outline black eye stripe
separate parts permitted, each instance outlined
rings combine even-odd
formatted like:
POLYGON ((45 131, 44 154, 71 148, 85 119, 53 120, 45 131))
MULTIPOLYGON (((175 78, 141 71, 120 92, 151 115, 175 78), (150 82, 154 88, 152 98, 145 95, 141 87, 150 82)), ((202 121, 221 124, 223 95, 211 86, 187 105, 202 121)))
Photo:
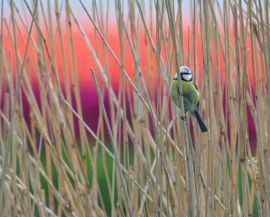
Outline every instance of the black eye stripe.
POLYGON ((187 81, 192 81, 192 78, 188 80, 188 79, 181 78, 183 79, 180 80, 187 81))
POLYGON ((186 81, 192 81, 192 76, 190 76, 190 79, 188 79, 183 75, 192 75, 189 73, 182 73, 181 76, 181 80, 186 81))

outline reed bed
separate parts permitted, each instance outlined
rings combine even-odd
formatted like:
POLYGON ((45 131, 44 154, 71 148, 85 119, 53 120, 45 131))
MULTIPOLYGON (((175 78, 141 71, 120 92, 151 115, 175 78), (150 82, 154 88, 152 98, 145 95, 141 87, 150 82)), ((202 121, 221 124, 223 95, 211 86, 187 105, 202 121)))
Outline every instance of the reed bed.
POLYGON ((95 1, 77 1, 78 10, 72 7, 71 1, 3 0, 1 4, 0 83, 0 216, 270 216, 269 180, 270 162, 269 150, 270 114, 269 75, 270 71, 269 16, 269 4, 267 0, 245 1, 238 0, 224 1, 171 1, 167 0, 145 1, 134 0, 126 1, 95 1), (200 111, 208 127, 208 133, 202 134, 193 119, 181 120, 182 111, 176 108, 169 97, 170 81, 180 65, 190 65, 201 94, 200 111), (84 118, 78 67, 76 56, 78 49, 73 37, 76 28, 88 52, 84 54, 85 60, 93 63, 87 75, 90 79, 89 88, 94 89, 100 115, 94 117, 98 127, 90 127, 84 118), (110 40, 111 18, 115 21, 114 27, 117 32, 118 51, 114 50, 110 40), (115 75, 109 68, 115 64, 119 75, 118 87, 113 86, 112 80, 115 75), (19 52, 18 44, 23 41, 23 52, 19 52), (56 57, 56 49, 60 51, 61 63, 56 57), (188 4, 189 11, 183 11, 183 4, 188 4), (31 106, 25 115, 25 103, 31 106), (93 38, 88 35, 89 28, 94 34, 93 38), (7 40, 11 41, 10 47, 4 46, 7 40), (87 22, 82 22, 80 15, 86 17, 87 22), (131 61, 125 61, 128 54, 131 61), (56 39, 60 45, 56 48, 56 39))

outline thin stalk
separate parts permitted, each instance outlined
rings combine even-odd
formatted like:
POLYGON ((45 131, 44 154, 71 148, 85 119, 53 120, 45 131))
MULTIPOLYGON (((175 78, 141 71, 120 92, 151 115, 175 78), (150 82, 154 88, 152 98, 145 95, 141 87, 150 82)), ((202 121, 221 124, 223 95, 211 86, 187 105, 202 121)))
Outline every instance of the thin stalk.
MULTIPOLYGON (((6 145, 2 170, 2 177, 0 181, 0 210, 2 210, 3 200, 3 191, 5 180, 6 175, 8 167, 8 164, 9 150, 13 143, 13 134, 15 122, 15 117, 17 105, 17 101, 20 93, 20 89, 22 81, 23 69, 26 61, 26 57, 28 53, 28 48, 32 31, 33 26, 36 12, 38 4, 38 0, 37 2, 36 0, 35 5, 33 12, 32 20, 30 26, 26 43, 22 62, 21 66, 19 70, 16 88, 14 97, 13 98, 12 106, 11 111, 11 123, 10 128, 8 134, 6 145)), ((16 36, 17 35, 13 36, 16 37, 16 36)), ((16 40, 16 38, 13 39, 16 40)), ((15 157, 17 156, 12 156, 15 157)))
POLYGON ((100 105, 101 105, 104 118, 108 131, 111 141, 113 148, 114 155, 116 162, 117 167, 120 178, 121 184, 122 184, 122 188, 124 192, 125 199, 124 203, 126 204, 128 210, 129 216, 131 216, 132 217, 133 215, 132 211, 128 194, 126 182, 123 175, 121 167, 120 159, 116 144, 115 143, 114 139, 110 125, 106 112, 105 106, 104 105, 103 100, 101 97, 100 89, 95 76, 93 69, 91 69, 91 73, 93 78, 94 78, 95 86, 98 96, 100 105))

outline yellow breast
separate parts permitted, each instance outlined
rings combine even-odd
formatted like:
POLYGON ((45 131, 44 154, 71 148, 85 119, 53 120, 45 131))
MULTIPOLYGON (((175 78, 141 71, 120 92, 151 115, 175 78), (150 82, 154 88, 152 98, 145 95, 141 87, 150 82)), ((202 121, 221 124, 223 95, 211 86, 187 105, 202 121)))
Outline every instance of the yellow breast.
MULTIPOLYGON (((181 81, 182 83, 182 88, 183 96, 187 98, 190 101, 196 105, 199 103, 199 93, 194 84, 193 81, 181 81)), ((179 85, 178 80, 173 80, 171 86, 171 93, 173 101, 175 102, 177 106, 180 106, 179 99, 179 90, 178 92, 179 85)))

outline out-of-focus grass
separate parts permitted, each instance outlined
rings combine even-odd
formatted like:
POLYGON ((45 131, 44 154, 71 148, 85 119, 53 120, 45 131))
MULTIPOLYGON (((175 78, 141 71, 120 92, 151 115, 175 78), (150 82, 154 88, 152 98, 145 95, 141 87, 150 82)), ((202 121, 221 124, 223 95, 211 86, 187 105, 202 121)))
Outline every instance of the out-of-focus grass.
MULTIPOLYGON (((108 215, 111 213, 111 204, 109 192, 107 187, 105 171, 104 163, 106 163, 106 169, 108 173, 109 177, 108 175, 109 180, 111 180, 115 177, 112 177, 112 170, 113 162, 111 158, 105 153, 103 151, 101 148, 98 148, 97 153, 97 163, 96 161, 97 178, 98 184, 101 191, 101 198, 98 200, 102 200, 105 206, 106 211, 108 215), (105 158, 106 162, 101 161, 105 158)), ((91 185, 93 181, 93 173, 92 169, 91 162, 89 155, 88 154, 84 157, 87 167, 87 173, 88 181, 89 185, 91 185)), ((41 188, 45 191, 45 200, 47 205, 49 205, 49 199, 48 195, 49 193, 49 189, 48 185, 46 181, 42 176, 40 180, 41 184, 41 188)), ((59 190, 58 181, 58 177, 59 175, 53 163, 52 164, 52 180, 55 187, 59 190)), ((41 157, 41 161, 43 166, 46 172, 46 170, 45 153, 43 152, 42 151, 41 157)), ((64 150, 62 151, 64 158, 63 156, 64 161, 68 164, 70 163, 65 151, 64 150)), ((55 201, 54 207, 56 211, 58 207, 58 203, 57 200, 53 200, 55 201)), ((115 201, 117 201, 117 193, 115 196, 115 201)), ((74 180, 70 179, 73 184, 74 180)), ((91 147, 92 150, 95 147, 91 147)), ((114 190, 117 192, 117 189, 114 190)))
MULTIPOLYGON (((98 159, 96 164, 98 173, 97 176, 98 184, 101 190, 101 199, 104 203, 107 215, 110 215, 111 211, 111 204, 109 192, 107 187, 105 171, 104 163, 102 160, 104 157, 106 160, 106 169, 109 176, 109 180, 113 180, 112 173, 113 167, 112 169, 113 162, 107 154, 103 152, 102 148, 98 148, 97 153, 97 159, 98 159)), ((238 177, 237 187, 239 192, 239 204, 242 209, 243 203, 242 181, 241 172, 241 168, 239 168, 238 177)), ((88 181, 90 185, 92 184, 93 176, 91 165, 91 161, 89 155, 86 155, 85 157, 87 164, 87 171, 88 181)), ((48 196, 48 185, 42 176, 40 180, 42 189, 45 191, 46 204, 49 205, 48 196)), ((52 168, 52 178, 54 186, 58 189, 58 175, 57 171, 53 165, 52 168)), ((256 195, 252 209, 252 217, 258 217, 259 215, 256 195)), ((41 161, 46 171, 46 166, 44 152, 41 156, 41 161)), ((69 164, 68 158, 65 154, 65 151, 63 151, 63 157, 66 163, 69 164)), ((249 177, 249 188, 251 187, 252 181, 251 177, 249 177)), ((57 210, 58 204, 56 199, 55 202, 55 210, 57 210)), ((115 196, 115 201, 117 201, 117 193, 115 196)), ((132 159, 132 155, 130 152, 130 156, 132 159)), ((227 170, 231 173, 230 169, 227 170)), ((117 189, 114 190, 117 192, 117 189)), ((90 147, 93 148, 95 147, 90 147)))

